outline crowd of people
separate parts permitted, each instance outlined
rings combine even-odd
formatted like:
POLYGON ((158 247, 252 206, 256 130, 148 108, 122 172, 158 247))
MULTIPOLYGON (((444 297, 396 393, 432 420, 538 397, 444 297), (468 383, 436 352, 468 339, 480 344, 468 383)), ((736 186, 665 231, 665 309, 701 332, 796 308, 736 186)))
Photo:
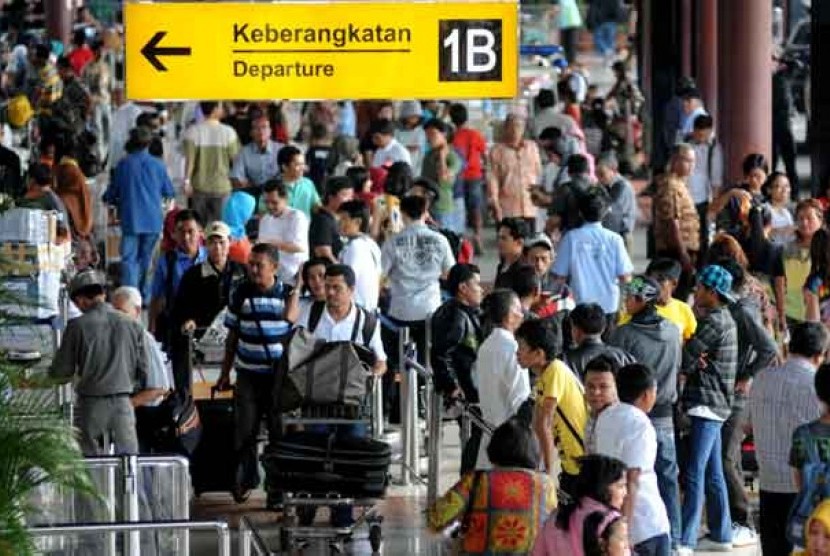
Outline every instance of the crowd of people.
POLYGON ((398 419, 394 375, 399 369, 396 329, 407 327, 448 406, 459 403, 495 428, 492 436, 475 427, 462 451, 461 478, 429 511, 428 524, 438 530, 460 520, 463 551, 473 553, 690 555, 695 549, 724 550, 760 543, 764 554, 826 554, 830 509, 815 499, 830 471, 830 365, 824 364, 830 322, 830 242, 825 219, 829 196, 806 198, 794 176, 774 171, 763 154, 747 153, 738 184, 726 173, 714 122, 690 79, 680 83, 661 134, 672 155, 639 197, 628 177, 636 166, 626 143, 636 130, 642 97, 621 63, 613 65, 618 80, 606 99, 567 71, 556 90, 542 89, 529 108, 511 110, 489 143, 475 125, 468 104, 436 101, 372 102, 138 104, 124 99, 119 31, 84 26, 64 53, 25 34, 15 37, 2 83, 10 98, 8 120, 27 151, 28 165, 11 149, 0 147, 2 192, 18 206, 58 211, 60 240, 73 243, 74 266, 67 291, 80 316, 71 320, 51 368, 53 376, 76 380, 82 446, 86 454, 164 452, 193 450, 191 342, 217 326, 227 332, 217 388, 235 383, 234 498, 241 503, 258 484, 257 435, 264 415, 272 441, 280 432, 273 392, 286 338, 299 326, 326 341, 357 341, 374 353, 373 372, 384 381, 384 412, 391 423, 398 419), (637 274, 631 256, 638 221, 649 221, 649 267, 637 274), (757 461, 760 505, 757 518, 747 492, 743 455, 750 445, 757 461), (486 254, 489 222, 495 229, 499 265, 493 276, 483 276, 474 258, 486 254), (118 263, 98 255, 116 225, 120 232, 118 263), (112 209, 102 227, 95 224, 101 203, 112 209), (90 182, 102 177, 107 186, 96 199, 90 182), (176 414, 174 427, 158 419, 176 414))

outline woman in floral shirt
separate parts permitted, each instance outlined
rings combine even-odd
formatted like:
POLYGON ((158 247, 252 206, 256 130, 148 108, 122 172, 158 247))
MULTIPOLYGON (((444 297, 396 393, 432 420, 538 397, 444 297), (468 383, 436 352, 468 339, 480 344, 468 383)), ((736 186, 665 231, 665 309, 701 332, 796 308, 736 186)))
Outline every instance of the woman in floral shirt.
POLYGON ((543 521, 556 505, 555 485, 545 474, 535 471, 539 461, 539 451, 528 425, 513 417, 497 428, 488 447, 488 455, 495 468, 485 471, 474 471, 467 474, 428 510, 428 524, 434 531, 440 531, 461 520, 463 541, 461 553, 471 555, 516 555, 529 553, 543 521))

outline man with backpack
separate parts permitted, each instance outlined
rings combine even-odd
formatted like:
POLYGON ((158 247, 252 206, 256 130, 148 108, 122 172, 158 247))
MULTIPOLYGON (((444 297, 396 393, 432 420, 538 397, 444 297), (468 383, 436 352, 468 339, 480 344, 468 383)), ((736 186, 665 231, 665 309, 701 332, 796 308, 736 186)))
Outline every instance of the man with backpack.
POLYGON ((723 151, 721 146, 714 135, 714 122, 712 117, 706 113, 696 117, 693 123, 693 131, 686 139, 694 151, 696 163, 687 183, 688 190, 697 210, 700 224, 700 243, 699 258, 704 261, 709 241, 709 225, 708 216, 709 204, 713 198, 719 194, 722 185, 724 173, 723 151))
POLYGON ((820 417, 822 413, 821 403, 815 396, 814 385, 817 369, 823 360, 828 343, 828 335, 823 323, 800 323, 790 329, 789 355, 783 365, 762 370, 756 376, 749 395, 746 418, 752 429, 759 468, 760 498, 760 533, 762 554, 790 554, 793 547, 786 537, 787 518, 799 490, 789 463, 790 442, 797 427, 820 417))

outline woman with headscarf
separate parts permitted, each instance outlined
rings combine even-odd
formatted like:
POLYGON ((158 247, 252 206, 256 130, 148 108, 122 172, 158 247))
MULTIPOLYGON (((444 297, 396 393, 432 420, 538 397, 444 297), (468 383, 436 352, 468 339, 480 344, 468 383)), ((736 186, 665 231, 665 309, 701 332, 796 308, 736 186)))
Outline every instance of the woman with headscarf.
POLYGON ((256 202, 253 196, 243 191, 235 191, 228 199, 223 209, 222 220, 229 226, 231 233, 229 252, 229 259, 242 264, 246 264, 252 247, 246 232, 246 226, 252 217, 256 206, 256 202))

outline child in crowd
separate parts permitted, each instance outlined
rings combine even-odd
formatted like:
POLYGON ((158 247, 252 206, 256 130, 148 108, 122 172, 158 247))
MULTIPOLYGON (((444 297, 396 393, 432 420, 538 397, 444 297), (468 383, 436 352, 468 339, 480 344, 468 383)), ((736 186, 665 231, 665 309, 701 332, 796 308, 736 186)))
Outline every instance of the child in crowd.
POLYGON ((660 293, 656 305, 657 313, 678 326, 684 341, 688 340, 695 332, 697 325, 697 320, 691 307, 686 302, 672 297, 677 287, 682 270, 681 266, 676 260, 662 258, 650 261, 645 274, 655 280, 660 286, 660 293))
POLYGON ((612 358, 601 354, 587 363, 585 370, 584 380, 585 388, 585 400, 590 412, 586 425, 584 436, 586 453, 596 453, 595 432, 598 417, 603 411, 619 402, 616 384, 616 377, 617 369, 612 358))
POLYGON ((794 552, 794 556, 830 556, 830 500, 824 500, 815 508, 808 521, 806 527, 806 541, 807 547, 805 551, 794 552))
POLYGON ((657 441, 656 432, 648 416, 654 406, 657 395, 657 383, 650 369, 643 364, 632 364, 621 368, 617 375, 617 389, 620 402, 604 410, 598 417, 595 432, 596 453, 619 458, 627 467, 627 492, 622 511, 630 526, 630 538, 637 555, 652 555, 669 556, 671 551, 670 526, 665 506, 660 496, 654 465, 657 454, 657 441))
POLYGON ((583 548, 585 556, 630 556, 629 537, 629 528, 624 518, 611 512, 594 512, 585 519, 583 530, 583 548))
POLYGON ((772 172, 768 178, 766 187, 769 197, 769 204, 772 215, 770 239, 775 243, 781 245, 785 245, 794 239, 795 228, 793 215, 789 207, 791 186, 786 175, 780 172, 772 172))
POLYGON ((523 554, 529 552, 546 516, 556 507, 556 493, 554 483, 545 474, 537 472, 539 453, 533 434, 520 419, 513 418, 506 421, 495 430, 487 450, 488 456, 495 468, 485 471, 473 471, 465 475, 441 498, 427 510, 428 526, 435 531, 441 531, 460 519, 463 533, 463 544, 461 553, 469 555, 492 554, 523 554))
POLYGON ((546 522, 533 547, 531 556, 584 556, 583 547, 584 526, 587 517, 595 512, 619 516, 627 493, 625 464, 618 459, 599 455, 590 455, 580 458, 580 472, 573 489, 572 498, 561 506, 546 522))

